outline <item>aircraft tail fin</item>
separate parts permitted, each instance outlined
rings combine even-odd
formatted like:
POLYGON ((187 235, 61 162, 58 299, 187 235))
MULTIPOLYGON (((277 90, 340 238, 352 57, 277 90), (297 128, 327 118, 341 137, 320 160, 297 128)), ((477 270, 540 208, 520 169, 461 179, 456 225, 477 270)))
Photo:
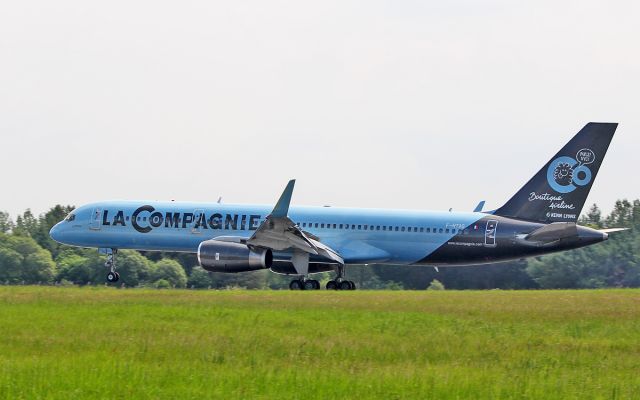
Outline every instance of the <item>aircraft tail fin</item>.
POLYGON ((589 122, 559 152, 504 205, 493 213, 497 215, 532 221, 548 223, 557 222, 576 222, 579 216, 606 152, 617 127, 617 123, 597 123, 589 122))

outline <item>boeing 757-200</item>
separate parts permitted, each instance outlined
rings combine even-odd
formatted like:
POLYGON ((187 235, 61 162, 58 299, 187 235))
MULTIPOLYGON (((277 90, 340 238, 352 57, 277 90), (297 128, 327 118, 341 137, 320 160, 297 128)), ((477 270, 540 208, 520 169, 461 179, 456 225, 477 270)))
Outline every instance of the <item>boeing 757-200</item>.
POLYGON ((494 263, 578 248, 604 241, 614 229, 596 230, 576 223, 617 126, 613 123, 588 123, 505 204, 494 211, 482 212, 482 203, 472 212, 451 212, 290 206, 295 180, 290 180, 275 206, 208 203, 127 201, 106 201, 79 207, 51 229, 50 236, 60 243, 83 247, 93 247, 107 255, 108 282, 117 282, 116 257, 118 249, 128 249, 195 253, 201 266, 210 271, 235 273, 263 269, 297 276, 290 283, 290 289, 318 290, 321 284, 308 276, 318 272, 335 271, 337 276, 326 284, 327 289, 354 290, 355 284, 344 277, 345 266, 354 264, 427 265, 438 267, 494 263))

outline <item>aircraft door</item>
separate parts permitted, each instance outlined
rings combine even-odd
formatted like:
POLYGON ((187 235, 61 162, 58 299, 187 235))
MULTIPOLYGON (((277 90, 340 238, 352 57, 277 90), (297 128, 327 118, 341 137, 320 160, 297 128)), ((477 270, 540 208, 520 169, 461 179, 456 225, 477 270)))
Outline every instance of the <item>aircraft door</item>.
POLYGON ((102 214, 103 210, 100 208, 95 208, 90 218, 90 229, 95 230, 100 230, 101 226, 101 222, 102 214))
POLYGON ((202 233, 202 227, 201 222, 203 222, 203 220, 206 225, 206 221, 202 218, 204 218, 204 210, 202 209, 198 209, 194 211, 194 218, 191 231, 192 234, 198 234, 202 233))
POLYGON ((485 236, 485 246, 488 247, 495 247, 496 245, 496 234, 498 221, 494 220, 489 220, 486 225, 485 236))

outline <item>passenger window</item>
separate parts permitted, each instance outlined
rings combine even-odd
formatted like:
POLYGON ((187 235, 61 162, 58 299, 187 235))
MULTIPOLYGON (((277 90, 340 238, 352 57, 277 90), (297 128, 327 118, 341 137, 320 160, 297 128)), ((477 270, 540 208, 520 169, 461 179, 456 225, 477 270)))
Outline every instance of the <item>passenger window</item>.
POLYGON ((439 233, 443 233, 443 228, 440 228, 439 231, 439 233))
POLYGON ((358 226, 358 230, 361 230, 361 227, 363 226, 359 225, 358 226))
POLYGON ((320 224, 316 223, 315 224, 315 228, 318 228, 318 225, 320 224))
POLYGON ((339 229, 343 229, 343 224, 339 224, 339 229))
POLYGON ((325 224, 323 223, 319 226, 322 228, 324 228, 325 224))
POLYGON ((353 230, 355 230, 355 226, 353 223, 351 226, 352 231, 353 230))
POLYGON ((447 233, 449 233, 450 232, 448 228, 444 231, 447 233))
POLYGON ((396 226, 395 229, 396 232, 399 231, 399 227, 396 226))
POLYGON ((380 230, 380 226, 376 226, 376 230, 379 231, 380 230))
POLYGON ((381 227, 383 228, 383 231, 386 231, 386 226, 381 227))
POLYGON ((333 229, 336 229, 337 225, 335 224, 333 224, 333 229))
POLYGON ((401 229, 402 233, 403 231, 404 233, 405 229, 404 225, 401 229))
POLYGON ((424 228, 422 227, 420 227, 420 231, 421 233, 424 232, 424 228))

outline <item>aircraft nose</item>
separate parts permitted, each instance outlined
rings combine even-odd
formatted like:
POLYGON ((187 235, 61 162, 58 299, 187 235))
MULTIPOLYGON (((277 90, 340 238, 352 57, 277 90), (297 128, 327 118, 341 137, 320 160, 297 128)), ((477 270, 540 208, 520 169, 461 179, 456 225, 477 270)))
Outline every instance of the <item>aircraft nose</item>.
POLYGON ((62 232, 61 223, 60 222, 52 227, 49 233, 50 237, 55 241, 60 242, 61 240, 61 230, 62 232))

